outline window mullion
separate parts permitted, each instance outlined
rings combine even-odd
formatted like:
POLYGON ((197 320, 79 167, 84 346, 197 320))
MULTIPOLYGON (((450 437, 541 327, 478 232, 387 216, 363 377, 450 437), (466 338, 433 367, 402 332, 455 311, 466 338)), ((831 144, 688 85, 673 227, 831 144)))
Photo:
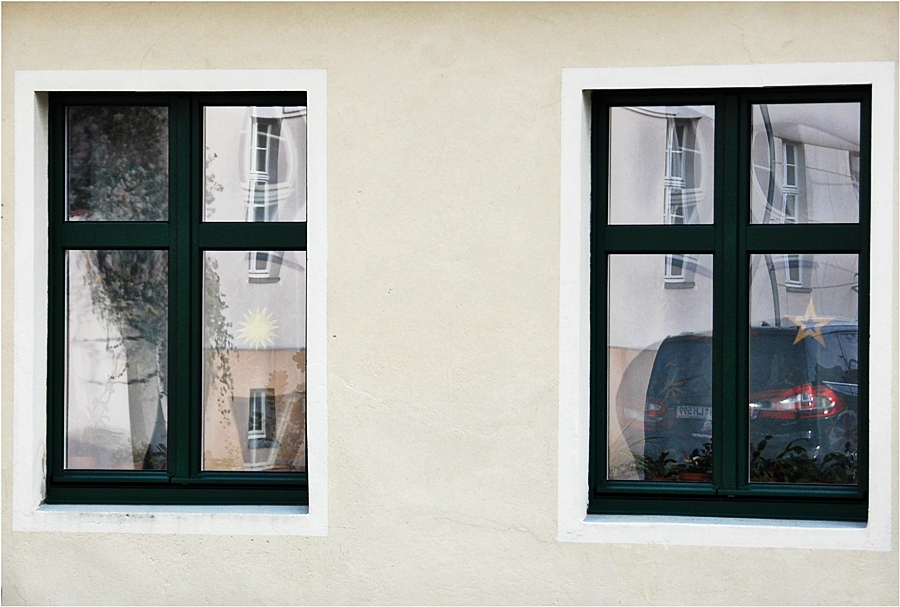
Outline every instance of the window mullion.
POLYGON ((750 293, 750 260, 748 234, 751 218, 751 178, 752 106, 745 95, 734 100, 737 112, 736 167, 737 182, 735 227, 738 237, 737 244, 734 249, 736 257, 735 277, 737 298, 732 307, 736 315, 731 327, 735 334, 734 367, 736 380, 732 390, 734 400, 733 409, 735 414, 732 443, 735 449, 736 484, 740 488, 747 489, 749 474, 749 371, 750 293))
POLYGON ((171 106, 172 120, 171 152, 170 241, 170 341, 172 345, 170 357, 173 370, 191 369, 190 373, 170 372, 169 420, 170 470, 174 481, 186 479, 191 475, 190 459, 192 447, 189 440, 185 440, 191 433, 191 412, 195 404, 191 353, 194 346, 191 337, 191 310, 194 305, 191 298, 192 281, 191 276, 191 160, 190 105, 185 97, 173 97, 171 106))
POLYGON ((741 416, 739 384, 741 380, 739 348, 742 323, 742 303, 747 297, 740 278, 743 269, 743 217, 741 200, 746 178, 740 170, 744 156, 740 142, 744 139, 727 136, 741 128, 737 97, 725 94, 719 99, 715 137, 716 159, 716 174, 715 211, 718 238, 714 272, 713 340, 714 362, 713 407, 714 480, 719 490, 725 492, 734 491, 740 484, 740 456, 741 416), (734 288, 734 277, 738 277, 738 289, 734 288))

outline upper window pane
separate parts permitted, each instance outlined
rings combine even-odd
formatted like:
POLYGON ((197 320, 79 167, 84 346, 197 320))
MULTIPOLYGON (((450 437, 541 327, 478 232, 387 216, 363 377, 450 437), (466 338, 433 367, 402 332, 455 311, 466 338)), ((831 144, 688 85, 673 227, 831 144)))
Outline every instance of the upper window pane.
POLYGON ((715 114, 713 106, 642 106, 638 107, 613 107, 610 111, 609 215, 609 224, 653 224, 707 224, 713 222, 713 150, 715 114))
POLYGON ((212 106, 204 108, 205 178, 205 221, 249 222, 306 221, 306 148, 307 126, 306 108, 297 106, 212 106))
POLYGON ((805 104, 761 104, 753 106, 753 120, 751 198, 751 222, 756 224, 809 223, 857 223, 859 218, 860 103, 805 104))
POLYGON ((68 219, 86 221, 166 221, 168 217, 169 158, 168 153, 168 108, 140 106, 72 106, 67 108, 66 140, 66 199, 68 219))

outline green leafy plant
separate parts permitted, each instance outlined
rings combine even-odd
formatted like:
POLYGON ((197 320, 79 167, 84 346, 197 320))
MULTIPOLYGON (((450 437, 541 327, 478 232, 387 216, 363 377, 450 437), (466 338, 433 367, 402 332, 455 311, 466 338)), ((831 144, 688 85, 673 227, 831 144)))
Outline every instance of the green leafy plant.
POLYGON ((633 453, 636 466, 639 471, 643 472, 645 480, 658 479, 667 479, 673 476, 678 469, 674 466, 676 460, 670 457, 670 452, 666 450, 661 452, 655 457, 633 453))
POLYGON ((713 467, 713 455, 711 442, 709 441, 702 444, 699 449, 694 449, 689 457, 685 459, 682 463, 678 464, 677 469, 679 473, 711 474, 713 467))
POLYGON ((855 484, 858 478, 858 456, 851 443, 846 442, 843 452, 831 452, 820 461, 817 457, 810 455, 807 449, 801 443, 809 439, 801 438, 793 440, 779 453, 773 458, 767 458, 763 454, 773 436, 767 435, 756 447, 751 454, 750 469, 750 479, 755 482, 803 483, 820 484, 855 484))

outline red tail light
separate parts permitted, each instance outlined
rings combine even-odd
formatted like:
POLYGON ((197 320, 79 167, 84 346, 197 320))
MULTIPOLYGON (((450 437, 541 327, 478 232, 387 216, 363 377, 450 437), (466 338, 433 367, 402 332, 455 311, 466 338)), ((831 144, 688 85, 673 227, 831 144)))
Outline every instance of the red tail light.
POLYGON ((785 390, 776 390, 761 392, 752 396, 749 405, 752 417, 787 420, 801 418, 832 417, 847 408, 842 399, 832 390, 824 386, 813 386, 808 383, 797 387, 785 390))
POLYGON ((646 418, 651 421, 654 421, 662 418, 666 411, 666 405, 664 401, 656 398, 648 397, 645 406, 646 418))

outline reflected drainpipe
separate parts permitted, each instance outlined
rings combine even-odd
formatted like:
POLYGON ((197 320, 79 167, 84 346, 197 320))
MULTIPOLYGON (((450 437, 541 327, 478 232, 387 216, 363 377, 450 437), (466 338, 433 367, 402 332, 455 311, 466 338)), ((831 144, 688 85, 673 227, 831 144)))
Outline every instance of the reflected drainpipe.
MULTIPOLYGON (((767 104, 759 104, 765 128, 769 153, 769 170, 765 210, 762 224, 767 225, 770 219, 774 201, 775 177, 775 153, 773 132, 767 104)), ((773 301, 774 321, 776 327, 781 327, 780 303, 774 265, 771 254, 767 253, 763 255, 768 271, 773 301)))

